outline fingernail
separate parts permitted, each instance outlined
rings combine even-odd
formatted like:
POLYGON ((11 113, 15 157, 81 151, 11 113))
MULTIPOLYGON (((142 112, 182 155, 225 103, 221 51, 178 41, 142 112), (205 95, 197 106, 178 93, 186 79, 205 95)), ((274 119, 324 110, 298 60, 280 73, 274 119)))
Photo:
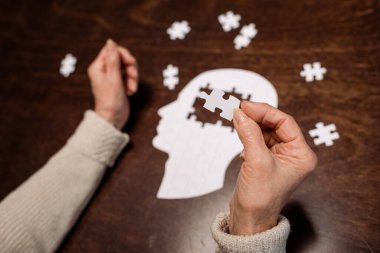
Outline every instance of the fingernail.
POLYGON ((108 39, 106 45, 107 43, 107 48, 111 51, 117 50, 116 44, 112 39, 108 39))
POLYGON ((112 45, 114 42, 112 39, 108 38, 106 42, 107 45, 112 45))
POLYGON ((109 51, 111 50, 112 44, 112 40, 110 39, 109 38, 106 42, 106 51, 110 52, 109 51))
POLYGON ((240 123, 246 120, 246 116, 244 112, 240 109, 239 108, 235 108, 234 111, 234 117, 233 115, 234 120, 238 123, 240 123))

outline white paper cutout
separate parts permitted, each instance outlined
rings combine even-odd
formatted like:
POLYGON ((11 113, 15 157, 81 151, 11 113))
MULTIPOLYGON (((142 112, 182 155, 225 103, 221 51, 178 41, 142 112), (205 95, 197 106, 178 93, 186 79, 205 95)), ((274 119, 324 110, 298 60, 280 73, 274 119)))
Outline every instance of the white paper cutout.
POLYGON ((234 89, 236 93, 243 94, 246 99, 251 94, 251 100, 258 102, 265 102, 277 107, 277 92, 270 82, 262 76, 251 71, 236 69, 216 69, 204 72, 193 78, 179 94, 177 100, 159 109, 158 113, 161 119, 157 127, 157 134, 152 142, 155 148, 167 153, 169 157, 166 163, 164 175, 156 198, 165 199, 181 199, 201 196, 217 190, 223 187, 225 173, 232 159, 242 151, 242 145, 235 131, 231 132, 231 127, 222 126, 221 122, 214 124, 205 123, 203 128, 201 122, 196 121, 195 116, 188 119, 188 114, 194 112, 193 103, 200 94, 200 89, 205 87, 209 84, 209 89, 216 88, 228 92, 234 89))
POLYGON ((164 81, 163 79, 164 86, 166 86, 169 90, 173 90, 179 82, 178 72, 179 73, 178 67, 174 66, 171 64, 169 64, 163 71, 163 75, 164 81))
POLYGON ((243 26, 241 30, 239 35, 236 36, 233 42, 236 50, 239 50, 248 46, 253 38, 256 36, 258 31, 257 30, 254 23, 251 23, 251 24, 243 26))
POLYGON ((75 71, 75 67, 77 62, 77 58, 75 57, 71 54, 66 54, 65 58, 61 61, 60 72, 64 77, 68 77, 69 75, 75 71))
POLYGON ((240 104, 240 100, 235 97, 230 95, 227 101, 223 97, 225 93, 224 91, 214 88, 210 94, 208 94, 205 92, 201 92, 200 97, 200 98, 205 99, 205 103, 203 107, 212 112, 215 112, 215 108, 218 108, 222 110, 220 114, 220 116, 230 121, 232 120, 233 116, 233 111, 235 108, 239 108, 240 104))
POLYGON ((306 82, 311 82, 315 80, 319 81, 322 80, 323 80, 324 76, 323 75, 327 72, 326 68, 322 67, 320 62, 314 62, 313 64, 307 63, 303 65, 303 69, 304 68, 300 73, 300 76, 305 78, 306 82))
POLYGON ((309 131, 309 135, 313 138, 314 138, 314 143, 315 145, 319 145, 324 143, 327 146, 332 146, 333 144, 333 140, 336 140, 340 138, 339 133, 336 132, 336 128, 335 124, 330 124, 325 126, 323 122, 319 122, 316 124, 316 128, 309 131))
POLYGON ((218 16, 218 20, 222 27, 225 32, 228 32, 239 27, 240 25, 239 20, 240 22, 241 16, 237 14, 235 14, 231 11, 229 11, 224 14, 222 14, 218 16))
POLYGON ((167 34, 169 35, 171 40, 181 39, 181 40, 185 38, 185 36, 189 33, 191 29, 187 21, 180 21, 182 22, 175 21, 167 30, 167 34))

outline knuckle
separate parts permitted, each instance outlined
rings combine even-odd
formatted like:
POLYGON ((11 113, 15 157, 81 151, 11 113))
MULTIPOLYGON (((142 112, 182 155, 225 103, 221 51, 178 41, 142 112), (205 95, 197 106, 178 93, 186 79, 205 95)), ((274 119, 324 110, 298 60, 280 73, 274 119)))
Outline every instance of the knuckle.
POLYGON ((291 115, 286 113, 285 112, 285 117, 288 121, 292 122, 296 122, 295 118, 291 115))

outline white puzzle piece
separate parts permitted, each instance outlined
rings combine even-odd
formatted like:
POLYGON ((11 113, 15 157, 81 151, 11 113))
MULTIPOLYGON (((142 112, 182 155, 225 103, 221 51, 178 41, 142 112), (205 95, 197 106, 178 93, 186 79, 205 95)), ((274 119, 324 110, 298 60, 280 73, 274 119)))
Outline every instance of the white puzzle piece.
POLYGON ((240 32, 241 35, 250 39, 252 39, 256 36, 257 32, 257 30, 255 26, 255 24, 251 23, 251 24, 243 26, 240 32))
POLYGON ((178 78, 179 71, 178 67, 174 66, 171 64, 169 64, 163 71, 163 75, 164 81, 163 79, 164 86, 166 86, 169 90, 173 90, 175 87, 179 82, 179 76, 178 78))
POLYGON ((235 97, 230 95, 228 100, 225 100, 223 97, 225 93, 224 91, 214 88, 209 96, 206 92, 201 92, 200 97, 206 101, 203 107, 212 112, 215 112, 215 108, 218 108, 222 110, 222 113, 220 113, 220 116, 230 121, 232 120, 233 116, 233 111, 235 108, 239 108, 240 104, 240 100, 235 97))
POLYGON ((239 50, 248 46, 253 38, 256 36, 258 31, 257 30, 254 23, 251 23, 251 24, 243 26, 241 30, 239 35, 236 36, 233 42, 236 50, 239 50))
POLYGON ((167 30, 167 34, 168 34, 171 40, 181 39, 181 40, 185 38, 185 36, 189 33, 191 29, 187 21, 180 21, 182 22, 175 21, 167 30))
POLYGON ((315 80, 319 81, 324 79, 324 73, 325 75, 327 71, 326 68, 322 67, 320 62, 314 62, 313 64, 307 63, 303 65, 303 69, 300 73, 300 76, 305 78, 306 82, 311 82, 315 80))
POLYGON ((240 23, 241 16, 237 14, 235 14, 231 11, 229 11, 224 14, 222 14, 218 16, 218 20, 222 27, 225 32, 228 32, 239 27, 240 25, 239 21, 240 23))
POLYGON ((340 137, 338 133, 336 132, 336 128, 335 124, 330 124, 325 126, 323 122, 319 122, 316 124, 316 128, 309 131, 309 135, 313 138, 314 138, 314 143, 315 145, 319 145, 324 143, 327 146, 331 146, 333 145, 333 141, 339 139, 340 137))
POLYGON ((189 114, 194 113, 193 104, 200 95, 201 89, 207 87, 211 90, 217 89, 227 92, 233 91, 245 97, 257 102, 265 102, 277 108, 277 92, 271 83, 260 75, 251 71, 239 69, 216 69, 203 72, 191 80, 180 92, 176 100, 159 109, 158 113, 161 119, 157 127, 157 134, 151 142, 155 148, 168 154, 168 159, 165 165, 163 178, 156 197, 162 199, 181 199, 197 197, 213 192, 223 187, 225 173, 231 161, 242 151, 243 147, 235 131, 231 131, 231 127, 225 126, 220 121, 215 124, 198 122, 195 114, 188 118, 189 114))
POLYGON ((64 77, 68 77, 69 75, 75 71, 76 64, 78 59, 71 54, 66 54, 65 58, 61 61, 60 72, 64 77))

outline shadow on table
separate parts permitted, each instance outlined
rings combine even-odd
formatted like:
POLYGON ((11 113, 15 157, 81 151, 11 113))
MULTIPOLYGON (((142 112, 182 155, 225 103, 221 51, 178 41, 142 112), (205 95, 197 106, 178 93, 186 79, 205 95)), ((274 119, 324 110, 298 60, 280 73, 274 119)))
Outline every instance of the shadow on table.
POLYGON ((286 205, 282 212, 283 215, 289 219, 291 226, 291 232, 288 239, 287 244, 287 253, 293 253, 304 252, 305 248, 313 242, 316 238, 316 234, 313 225, 310 221, 306 214, 305 210, 299 202, 291 202, 286 205))
POLYGON ((153 91, 148 83, 141 81, 143 82, 139 82, 139 85, 138 92, 134 95, 129 98, 130 102, 131 112, 129 120, 125 127, 124 127, 122 131, 125 132, 129 132, 127 133, 133 132, 133 130, 136 126, 138 115, 142 115, 142 111, 147 110, 150 108, 153 95, 153 91))

